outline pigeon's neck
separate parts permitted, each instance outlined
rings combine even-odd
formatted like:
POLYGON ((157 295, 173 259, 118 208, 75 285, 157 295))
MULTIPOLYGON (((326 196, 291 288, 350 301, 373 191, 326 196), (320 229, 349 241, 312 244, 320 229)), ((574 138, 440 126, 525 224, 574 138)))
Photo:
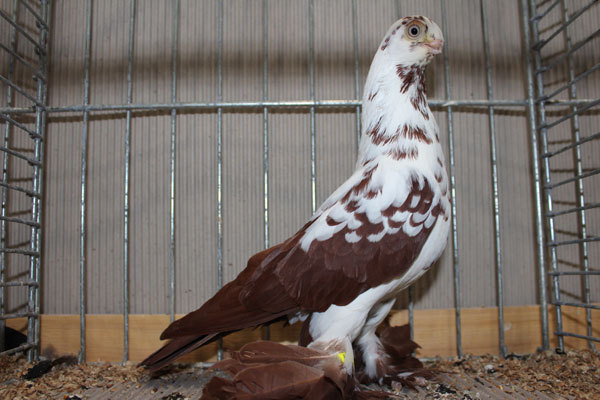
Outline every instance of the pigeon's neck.
POLYGON ((418 153, 412 150, 420 143, 430 144, 436 140, 437 131, 426 98, 424 76, 424 66, 396 64, 384 61, 376 57, 369 73, 365 87, 363 101, 362 128, 362 137, 359 152, 357 167, 382 154, 395 154, 399 157, 409 158, 418 153))

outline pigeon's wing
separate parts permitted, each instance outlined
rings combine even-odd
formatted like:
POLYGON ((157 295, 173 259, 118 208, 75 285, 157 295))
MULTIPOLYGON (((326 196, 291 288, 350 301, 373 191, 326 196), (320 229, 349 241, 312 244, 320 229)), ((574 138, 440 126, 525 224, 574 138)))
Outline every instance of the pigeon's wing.
MULTIPOLYGON (((267 255, 240 292, 242 304, 252 307, 270 307, 262 293, 273 291, 272 287, 283 288, 288 296, 296 301, 302 310, 324 312, 331 304, 346 305, 364 291, 402 276, 411 266, 421 251, 439 217, 448 218, 447 202, 444 201, 435 177, 426 176, 409 166, 384 167, 374 162, 360 169, 328 199, 309 223, 276 250, 267 255)), ((380 162, 395 162, 384 159, 380 162)))
POLYGON ((266 288, 261 295, 267 297, 270 307, 266 308, 259 306, 248 306, 240 301, 240 294, 246 283, 267 256, 279 250, 282 244, 272 247, 254 255, 249 260, 246 268, 239 274, 237 278, 226 285, 198 309, 173 322, 161 335, 161 339, 181 337, 192 335, 207 335, 224 332, 230 332, 248 327, 266 323, 297 310, 299 305, 285 293, 282 286, 273 281, 271 287, 266 288))
POLYGON ((246 269, 233 281, 226 285, 198 309, 171 323, 161 335, 161 339, 173 339, 140 363, 154 370, 158 369, 179 357, 192 351, 197 348, 213 341, 226 334, 245 328, 270 322, 298 310, 298 305, 292 298, 288 296, 281 285, 272 287, 272 292, 264 294, 270 297, 270 304, 278 311, 274 312, 267 311, 259 307, 248 308, 241 302, 240 293, 245 283, 256 270, 267 255, 278 250, 281 245, 277 245, 254 255, 248 262, 246 269))
POLYGON ((307 224, 288 240, 253 256, 246 267, 235 280, 227 284, 199 309, 172 323, 161 335, 161 339, 176 339, 141 363, 156 368, 183 354, 224 334, 252 326, 268 323, 299 311, 325 311, 331 304, 346 305, 367 290, 402 276, 411 266, 421 251, 439 217, 447 218, 447 203, 440 201, 442 196, 434 178, 418 173, 414 168, 391 168, 372 163, 356 171, 324 204, 307 224))

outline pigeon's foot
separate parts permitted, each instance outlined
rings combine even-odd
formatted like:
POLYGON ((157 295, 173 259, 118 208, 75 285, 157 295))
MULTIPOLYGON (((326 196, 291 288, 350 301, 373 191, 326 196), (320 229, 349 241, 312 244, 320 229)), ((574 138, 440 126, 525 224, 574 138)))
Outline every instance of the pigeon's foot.
POLYGON ((370 343, 359 343, 363 352, 357 352, 355 359, 356 377, 360 383, 367 384, 374 383, 391 385, 399 383, 404 386, 412 387, 426 385, 427 379, 433 376, 433 372, 425 369, 423 364, 412 353, 420 346, 410 339, 410 325, 391 327, 386 320, 378 333, 374 333, 370 343))

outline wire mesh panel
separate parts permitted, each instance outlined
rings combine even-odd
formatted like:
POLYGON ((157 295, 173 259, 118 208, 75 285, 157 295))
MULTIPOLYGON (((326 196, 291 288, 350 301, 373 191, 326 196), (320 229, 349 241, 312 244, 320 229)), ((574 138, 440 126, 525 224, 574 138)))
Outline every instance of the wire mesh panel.
POLYGON ((0 152, 2 165, 0 231, 0 353, 7 354, 28 349, 28 359, 36 358, 39 341, 41 241, 41 219, 43 148, 46 120, 47 56, 47 40, 49 32, 49 1, 2 1, 0 8, 2 39, 0 50, 2 61, 0 75, 0 87, 3 94, 0 101, 0 119, 3 137, 0 152), (6 319, 27 317, 27 343, 7 349, 5 337, 6 319))
POLYGON ((596 21, 600 14, 599 1, 530 1, 537 90, 536 97, 539 120, 538 132, 541 140, 541 156, 544 174, 543 183, 547 230, 546 245, 549 253, 552 301, 556 308, 556 331, 559 347, 564 350, 566 336, 587 340, 592 349, 600 339, 600 327, 592 325, 593 313, 598 312, 600 299, 600 198, 594 190, 600 183, 600 138, 599 125, 600 86, 598 80, 600 65, 600 30, 597 23, 586 23, 596 21), (564 305, 582 309, 586 315, 585 329, 576 331, 566 328, 562 313, 564 305), (568 104, 558 108, 551 106, 558 101, 568 104))

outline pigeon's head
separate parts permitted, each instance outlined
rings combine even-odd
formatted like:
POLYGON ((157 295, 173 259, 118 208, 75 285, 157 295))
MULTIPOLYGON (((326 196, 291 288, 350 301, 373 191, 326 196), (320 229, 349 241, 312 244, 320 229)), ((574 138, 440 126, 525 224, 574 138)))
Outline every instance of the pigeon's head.
POLYGON ((434 55, 441 53, 444 44, 444 40, 442 32, 438 25, 429 18, 422 16, 409 16, 401 19, 392 25, 385 38, 381 43, 380 50, 393 58, 396 63, 407 65, 414 65, 423 66, 429 63, 434 55))

